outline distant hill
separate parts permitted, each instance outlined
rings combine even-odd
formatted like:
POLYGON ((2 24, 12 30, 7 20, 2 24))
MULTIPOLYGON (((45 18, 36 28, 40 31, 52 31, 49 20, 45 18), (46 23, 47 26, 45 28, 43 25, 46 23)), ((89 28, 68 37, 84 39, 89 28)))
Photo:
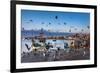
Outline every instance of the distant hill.
MULTIPOLYGON (((54 32, 43 30, 42 29, 42 34, 43 32, 44 36, 68 36, 73 34, 74 33, 62 32, 54 32)), ((41 30, 22 30, 21 33, 22 36, 27 36, 28 37, 35 36, 39 36, 41 32, 41 30)))

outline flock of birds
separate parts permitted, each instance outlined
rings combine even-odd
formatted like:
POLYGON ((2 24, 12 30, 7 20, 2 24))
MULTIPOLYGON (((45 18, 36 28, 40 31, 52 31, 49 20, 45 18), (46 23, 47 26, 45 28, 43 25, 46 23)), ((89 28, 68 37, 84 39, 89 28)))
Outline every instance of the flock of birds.
MULTIPOLYGON (((73 32, 72 31, 73 28, 76 32, 78 29, 74 27, 76 26, 70 26, 69 32, 73 32)), ((46 22, 41 22, 41 24, 45 24, 47 28, 48 26, 49 28, 49 25, 53 24, 50 22, 47 24, 44 23, 46 22)), ((58 23, 58 25, 61 25, 62 24, 66 26, 68 24, 65 22, 61 23, 58 23)), ((31 19, 27 22, 25 23, 31 23, 35 22, 31 19)), ((55 18, 56 20, 60 18, 56 15, 54 18, 55 18)), ((90 27, 88 24, 87 28, 89 29, 90 27)), ((85 31, 83 30, 85 29, 81 29, 81 32, 85 31)), ((23 29, 24 29, 24 28, 23 27, 23 29)))

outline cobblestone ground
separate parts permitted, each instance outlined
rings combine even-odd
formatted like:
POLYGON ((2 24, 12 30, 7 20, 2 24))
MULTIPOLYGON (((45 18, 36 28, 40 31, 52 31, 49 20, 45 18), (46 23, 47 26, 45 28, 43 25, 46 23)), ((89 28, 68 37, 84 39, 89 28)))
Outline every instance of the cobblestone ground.
POLYGON ((64 50, 55 51, 55 50, 44 52, 36 52, 24 53, 21 58, 21 62, 23 63, 34 62, 43 62, 56 61, 61 61, 74 60, 89 60, 90 58, 90 50, 88 49, 80 49, 74 50, 72 49, 68 51, 64 50))

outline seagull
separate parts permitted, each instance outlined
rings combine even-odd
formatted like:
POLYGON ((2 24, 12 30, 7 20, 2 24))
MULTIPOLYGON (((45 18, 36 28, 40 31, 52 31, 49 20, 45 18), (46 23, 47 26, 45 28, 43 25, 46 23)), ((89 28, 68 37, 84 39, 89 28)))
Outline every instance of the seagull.
POLYGON ((49 26, 51 24, 49 21, 49 26))
POLYGON ((66 25, 65 21, 64 24, 65 25, 66 25))
POLYGON ((58 16, 55 16, 55 19, 58 19, 58 16))
POLYGON ((91 27, 87 26, 88 29, 91 27))
POLYGON ((28 21, 33 22, 32 18, 31 20, 28 21))
POLYGON ((30 49, 29 47, 28 44, 25 44, 25 46, 26 46, 29 51, 30 49))

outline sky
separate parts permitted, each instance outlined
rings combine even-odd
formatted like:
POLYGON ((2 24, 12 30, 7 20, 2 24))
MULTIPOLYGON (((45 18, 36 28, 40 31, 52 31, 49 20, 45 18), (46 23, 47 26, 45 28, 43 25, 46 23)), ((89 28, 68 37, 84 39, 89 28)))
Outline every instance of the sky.
POLYGON ((47 11, 31 10, 21 10, 21 24, 22 28, 24 28, 26 30, 38 30, 42 29, 54 32, 70 32, 68 31, 73 32, 89 32, 89 28, 88 30, 87 26, 90 26, 90 13, 76 12, 68 12, 52 11, 47 11))

